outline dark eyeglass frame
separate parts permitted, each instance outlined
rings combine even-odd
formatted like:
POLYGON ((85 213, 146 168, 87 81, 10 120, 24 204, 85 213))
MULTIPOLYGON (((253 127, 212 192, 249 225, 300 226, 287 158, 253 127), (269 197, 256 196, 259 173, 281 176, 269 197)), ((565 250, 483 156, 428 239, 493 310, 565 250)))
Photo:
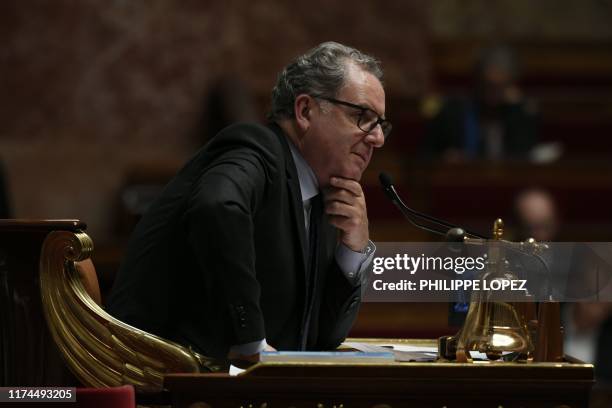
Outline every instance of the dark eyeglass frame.
POLYGON ((371 109, 367 107, 351 103, 346 101, 340 100, 334 98, 316 95, 312 96, 316 98, 325 100, 334 104, 343 105, 360 111, 358 120, 357 125, 359 129, 367 134, 371 133, 376 127, 376 126, 381 125, 381 129, 384 137, 386 140, 392 129, 392 125, 390 121, 385 118, 381 117, 378 113, 371 109), (376 115, 377 119, 368 129, 365 129, 360 125, 366 111, 370 111, 376 115))

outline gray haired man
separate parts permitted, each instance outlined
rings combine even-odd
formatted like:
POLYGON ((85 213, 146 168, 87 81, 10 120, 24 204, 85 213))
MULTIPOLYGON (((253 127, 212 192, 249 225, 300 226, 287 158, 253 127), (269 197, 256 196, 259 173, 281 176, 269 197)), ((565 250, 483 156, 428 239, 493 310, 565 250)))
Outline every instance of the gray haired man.
POLYGON ((369 238, 366 204, 360 181, 376 147, 381 147, 392 126, 385 118, 385 97, 380 66, 375 59, 342 44, 327 41, 299 57, 282 71, 273 90, 269 125, 235 124, 221 131, 182 168, 136 227, 108 303, 110 313, 132 325, 189 346, 210 357, 255 360, 262 350, 310 350, 333 349, 343 341, 351 328, 359 307, 362 276, 373 255, 374 247, 369 238))

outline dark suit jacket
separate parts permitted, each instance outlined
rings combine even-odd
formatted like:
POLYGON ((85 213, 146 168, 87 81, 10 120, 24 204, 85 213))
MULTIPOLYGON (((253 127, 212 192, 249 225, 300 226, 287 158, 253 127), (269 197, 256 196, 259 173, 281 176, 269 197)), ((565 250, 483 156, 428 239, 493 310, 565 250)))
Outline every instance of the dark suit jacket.
MULTIPOLYGON (((236 124, 223 130, 184 166, 146 213, 134 231, 107 305, 110 314, 131 325, 189 346, 211 357, 226 357, 229 347, 266 338, 269 344, 281 350, 299 350, 300 333, 304 319, 306 299, 306 241, 300 189, 296 170, 286 137, 277 125, 236 124)), ((320 230, 318 271, 307 349, 333 349, 346 337, 358 310, 360 287, 353 287, 344 276, 334 260, 338 232, 323 214, 320 230)))

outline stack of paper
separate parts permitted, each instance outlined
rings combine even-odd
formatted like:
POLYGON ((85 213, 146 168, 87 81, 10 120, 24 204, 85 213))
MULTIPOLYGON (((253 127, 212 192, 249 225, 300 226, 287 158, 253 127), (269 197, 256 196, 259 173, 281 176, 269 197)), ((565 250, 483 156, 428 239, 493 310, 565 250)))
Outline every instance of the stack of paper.
POLYGON ((394 360, 400 362, 417 362, 436 361, 438 352, 437 347, 423 346, 417 346, 402 344, 376 344, 378 345, 354 342, 346 342, 342 345, 367 353, 387 351, 393 353, 394 360))
POLYGON ((262 352, 260 355, 260 362, 294 362, 298 363, 311 362, 360 363, 391 363, 395 361, 393 351, 383 349, 374 351, 340 352, 336 351, 332 352, 314 352, 292 351, 270 352, 262 352))

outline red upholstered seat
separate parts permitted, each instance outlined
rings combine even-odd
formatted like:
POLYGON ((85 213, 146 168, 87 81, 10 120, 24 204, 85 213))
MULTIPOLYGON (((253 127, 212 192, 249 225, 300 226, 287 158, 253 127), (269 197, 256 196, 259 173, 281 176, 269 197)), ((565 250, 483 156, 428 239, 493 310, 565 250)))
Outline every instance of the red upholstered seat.
POLYGON ((108 388, 77 388, 76 397, 76 404, 70 405, 75 408, 102 408, 106 407, 113 408, 135 408, 135 394, 133 386, 129 385, 124 385, 124 386, 108 388))

